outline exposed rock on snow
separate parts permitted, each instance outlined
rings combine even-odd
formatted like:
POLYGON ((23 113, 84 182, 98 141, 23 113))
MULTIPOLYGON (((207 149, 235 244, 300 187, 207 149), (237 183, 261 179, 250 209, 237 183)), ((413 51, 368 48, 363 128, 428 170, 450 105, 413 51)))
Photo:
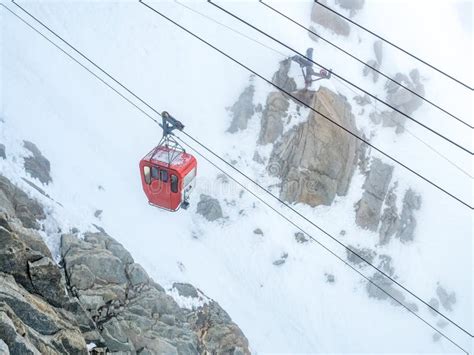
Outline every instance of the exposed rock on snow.
POLYGON ((400 239, 403 243, 404 242, 412 241, 414 237, 414 233, 416 226, 416 220, 414 216, 415 210, 419 210, 421 207, 421 196, 415 193, 412 189, 408 189, 405 194, 403 201, 403 206, 400 218, 400 224, 397 233, 396 237, 400 239))
POLYGON ((280 258, 274 261, 273 264, 273 265, 277 266, 281 266, 282 265, 285 263, 288 256, 288 253, 283 253, 280 258))
MULTIPOLYGON (((409 116, 420 107, 423 101, 418 97, 396 83, 396 82, 401 83, 406 87, 424 97, 425 90, 423 85, 420 80, 420 75, 417 69, 415 69, 409 72, 409 77, 401 73, 397 73, 393 79, 397 82, 387 81, 385 87, 387 94, 386 101, 391 105, 409 116)), ((404 133, 404 127, 407 117, 391 109, 384 111, 371 113, 370 117, 374 123, 378 124, 381 122, 384 127, 396 127, 396 133, 404 133)))
POLYGON ((396 200, 397 198, 394 190, 396 189, 397 185, 395 183, 388 193, 385 201, 386 205, 380 220, 381 223, 379 231, 379 239, 381 245, 387 244, 392 236, 396 233, 399 227, 399 221, 398 210, 396 204, 396 200))
POLYGON ((380 273, 376 273, 370 278, 373 283, 368 282, 366 287, 369 297, 375 298, 381 300, 390 300, 393 305, 400 306, 401 303, 411 310, 417 313, 418 307, 415 303, 406 302, 406 298, 402 292, 394 286, 393 282, 381 274, 380 273), (397 302, 392 298, 394 298, 400 302, 400 303, 397 302), (378 285, 381 289, 377 288, 378 285), (381 291, 382 288, 385 292, 381 291))
POLYGON ((336 4, 337 4, 342 8, 348 10, 350 10, 350 17, 352 17, 360 10, 364 7, 365 0, 336 0, 336 4))
POLYGON ((209 221, 214 221, 219 219, 223 217, 222 209, 218 200, 207 195, 201 193, 200 200, 198 203, 196 212, 201 215, 209 221))
POLYGON ((356 223, 363 228, 368 229, 372 231, 376 231, 379 223, 381 210, 392 176, 393 166, 383 163, 379 158, 373 158, 370 169, 363 186, 364 192, 362 197, 356 205, 356 223))
POLYGON ((288 92, 292 92, 296 90, 297 86, 294 79, 288 75, 292 63, 290 59, 286 59, 280 62, 278 71, 273 75, 272 80, 273 83, 280 88, 288 92))
POLYGON ((232 115, 232 119, 231 124, 227 131, 231 133, 234 133, 240 130, 243 130, 247 128, 248 120, 251 118, 255 111, 253 100, 255 89, 252 83, 243 90, 238 99, 230 109, 232 115))
POLYGON ((308 242, 309 240, 305 234, 301 232, 296 232, 294 236, 295 236, 295 240, 299 243, 303 244, 308 242))
POLYGON ((50 162, 45 158, 37 147, 34 143, 28 141, 24 141, 24 147, 32 153, 32 156, 26 157, 24 159, 24 167, 27 173, 28 173, 34 178, 36 178, 44 184, 46 185, 52 181, 50 174, 50 162))
MULTIPOLYGON (((13 208, 20 193, 3 193, 16 188, 2 177, 0 208, 0 218, 0 352, 16 354, 88 354, 87 344, 97 344, 95 352, 152 353, 189 354, 208 353, 249 354, 248 341, 238 327, 217 303, 207 298, 205 303, 192 310, 181 308, 163 289, 151 279, 140 265, 135 263, 129 252, 120 244, 104 233, 87 233, 82 240, 75 235, 62 235, 60 251, 64 270, 54 263, 49 250, 36 230, 23 227, 13 208)), ((173 286, 189 297, 195 297, 197 292, 190 284, 176 284, 173 286)))
POLYGON ((4 144, 0 143, 0 157, 4 159, 6 159, 6 149, 4 144))
MULTIPOLYGON (((315 2, 313 5, 311 16, 311 20, 316 23, 326 28, 336 34, 346 36, 350 35, 350 27, 347 21, 332 12, 321 6, 315 2)), ((318 0, 323 4, 327 5, 326 0, 318 0)))
POLYGON ((456 296, 454 292, 448 293, 448 291, 440 285, 438 285, 436 291, 437 294, 442 306, 446 309, 446 310, 451 311, 453 310, 453 306, 456 302, 456 296))
POLYGON ((286 117, 289 106, 289 99, 284 93, 277 91, 279 92, 272 92, 268 95, 263 113, 262 114, 261 128, 258 140, 258 144, 263 145, 276 142, 283 132, 283 118, 286 117))
MULTIPOLYGON (((70 289, 79 299, 98 326, 105 344, 110 351, 122 351, 126 352, 145 351, 152 353, 201 353, 205 351, 212 353, 228 352, 232 354, 248 353, 248 344, 246 338, 225 312, 213 301, 195 310, 187 310, 179 307, 172 297, 166 294, 162 287, 152 281, 141 266, 135 263, 123 247, 110 237, 101 233, 85 234, 84 241, 73 235, 63 235, 61 248, 70 289), (81 281, 86 270, 88 280, 92 279, 92 284, 88 281, 86 289, 81 281)), ((190 285, 177 283, 172 286, 186 297, 196 297, 197 291, 190 285)), ((96 343, 101 340, 87 339, 96 343)))
MULTIPOLYGON (((311 206, 323 205, 330 205, 334 199, 336 195, 343 196, 347 193, 357 162, 358 141, 335 125, 311 110, 308 120, 287 132, 275 146, 271 154, 269 165, 278 168, 270 169, 270 173, 282 178, 281 198, 291 203, 296 202, 306 203, 311 206)), ((322 87, 313 95, 312 107, 353 132, 357 131, 351 109, 345 97, 338 95, 326 88, 322 87)))
POLYGON ((370 263, 372 263, 376 256, 376 252, 368 248, 361 248, 361 249, 351 246, 349 246, 349 248, 354 251, 352 252, 347 249, 346 248, 347 258, 351 263, 358 265, 362 265, 362 266, 366 265, 365 261, 362 259, 364 259, 370 263))
POLYGON ((39 224, 36 220, 43 220, 45 216, 43 209, 35 200, 31 199, 22 191, 14 185, 6 178, 0 175, 0 211, 2 210, 6 212, 11 216, 15 216, 20 219, 24 227, 29 228, 39 229, 39 224))
POLYGON ((364 66, 363 73, 364 76, 369 76, 367 75, 372 74, 372 78, 374 83, 378 81, 379 75, 379 73, 375 70, 379 70, 381 66, 383 58, 382 44, 382 40, 379 40, 375 41, 373 46, 376 59, 371 59, 366 62, 367 66, 364 66))

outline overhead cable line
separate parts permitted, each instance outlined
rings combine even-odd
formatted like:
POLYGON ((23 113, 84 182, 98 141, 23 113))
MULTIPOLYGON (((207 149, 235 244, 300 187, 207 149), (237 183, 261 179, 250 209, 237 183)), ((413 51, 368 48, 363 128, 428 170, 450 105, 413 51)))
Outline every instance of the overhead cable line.
POLYGON ((442 134, 425 124, 409 115, 392 105, 354 83, 333 71, 293 48, 271 35, 262 30, 261 29, 210 0, 207 1, 207 2, 234 18, 281 45, 299 55, 299 56, 320 67, 346 83, 358 89, 362 92, 374 99, 382 103, 394 111, 412 121, 446 141, 455 146, 459 149, 469 154, 474 155, 474 152, 442 134))
MULTIPOLYGON (((278 54, 283 58, 287 59, 289 56, 278 50, 239 31, 234 28, 227 25, 177 0, 174 0, 174 2, 183 7, 198 15, 203 17, 210 21, 215 23, 243 37, 268 49, 278 54)), ((472 175, 462 168, 432 146, 420 138, 407 128, 404 130, 411 136, 427 147, 428 149, 432 151, 463 174, 472 179, 474 178, 472 175)), ((357 93, 354 89, 338 79, 341 85, 343 85, 346 89, 350 90, 353 94, 357 95, 357 93)), ((374 112, 381 113, 380 109, 376 108, 375 103, 374 104, 374 112)), ((394 118, 389 118, 391 122, 395 124, 394 118)))
MULTIPOLYGON (((414 297, 436 313, 440 314, 444 318, 449 321, 459 329, 469 336, 474 337, 471 333, 453 321, 448 317, 444 315, 414 293, 385 273, 356 252, 310 220, 280 198, 274 195, 268 190, 257 184, 261 188, 279 202, 283 204, 292 211, 319 230, 328 236, 345 249, 355 255, 395 284, 397 285, 414 297)), ((191 35, 212 48, 213 48, 234 61, 245 67, 244 65, 237 61, 192 32, 168 17, 141 0, 138 1, 143 5, 191 35)), ((233 169, 240 173, 240 171, 231 164, 201 143, 185 132, 183 131, 182 133, 220 160, 233 169)), ((245 174, 241 173, 250 180, 245 174)))
POLYGON ((408 91, 419 98, 423 100, 444 113, 449 116, 450 116, 466 126, 474 130, 474 126, 471 125, 437 104, 430 100, 396 80, 375 67, 365 62, 359 58, 343 48, 332 42, 320 35, 310 28, 304 26, 292 18, 286 15, 280 11, 264 2, 263 0, 259 0, 260 3, 271 10, 303 29, 325 42, 357 61, 363 65, 369 68, 383 77, 408 91))
POLYGON ((275 84, 271 81, 231 56, 194 33, 171 19, 147 4, 140 0, 138 2, 169 21, 189 34, 237 64, 277 89, 295 100, 312 111, 318 114, 338 127, 362 142, 370 146, 375 150, 404 168, 452 198, 473 211, 474 207, 435 183, 421 174, 406 165, 374 145, 366 139, 361 137, 311 106, 288 91, 275 84))
MULTIPOLYGON (((159 125, 159 122, 150 115, 136 105, 133 101, 129 100, 123 95, 117 91, 110 85, 108 83, 101 79, 86 67, 46 37, 39 31, 3 4, 0 4, 2 6, 36 32, 46 39, 63 53, 73 60, 106 85, 149 118, 155 123, 159 125)), ((272 196, 278 199, 277 197, 253 180, 219 156, 212 151, 190 135, 182 131, 189 138, 210 152, 218 158, 236 170, 256 185, 265 190, 272 196)), ((111 78, 128 92, 148 107, 152 107, 142 99, 118 81, 111 77, 111 78)), ((461 347, 418 315, 414 313, 415 316, 421 319, 432 328, 449 340, 459 348, 464 351, 461 347)), ((462 330, 455 322, 445 316, 439 311, 425 303, 432 310, 440 315, 454 325, 462 330)), ((396 299, 389 293, 379 286, 374 284, 379 289, 400 304, 406 308, 402 302, 396 299)), ((354 251, 348 250, 351 252, 363 261, 369 263, 364 258, 354 251)), ((325 234, 329 234, 322 229, 311 222, 310 223, 314 225, 325 234)), ((94 62, 90 61, 92 63, 101 71, 105 72, 102 68, 95 64, 94 62)), ((336 255, 320 243, 316 241, 319 244, 334 255, 336 255)), ((301 230, 297 225, 292 222, 287 218, 284 218, 287 220, 301 230)), ((373 265, 372 266, 377 270, 383 274, 384 273, 373 265)), ((285 202, 280 200, 284 205, 290 208, 285 202)), ((88 58, 83 54, 79 52, 84 58, 88 58)), ((360 273, 359 271, 352 267, 356 272, 360 273)), ((235 181, 235 179, 226 173, 231 178, 235 181)), ((58 36, 55 32, 51 30, 56 36, 58 36)), ((180 139, 183 143, 188 144, 181 139, 180 139)), ((302 230, 305 234, 310 235, 302 230)), ((255 196, 255 194, 248 190, 250 192, 255 196)), ((341 260, 347 264, 342 258, 341 260)), ((399 284, 395 280, 395 284, 399 284)), ((409 311, 414 312, 408 308, 409 311)), ((370 280, 372 284, 374 282, 370 280)), ((157 112, 155 109, 152 110, 157 112)), ((203 157, 207 160, 209 159, 203 157)), ((415 297, 419 299, 416 295, 415 297)), ((280 213, 281 216, 284 216, 280 213)))
POLYGON ((474 88, 457 79, 451 75, 447 74, 447 73, 415 55, 411 53, 390 41, 354 21, 338 12, 328 6, 317 0, 313 1, 323 8, 325 8, 338 16, 353 24, 392 46, 418 61, 429 67, 450 79, 454 81, 468 89, 472 91, 474 88))

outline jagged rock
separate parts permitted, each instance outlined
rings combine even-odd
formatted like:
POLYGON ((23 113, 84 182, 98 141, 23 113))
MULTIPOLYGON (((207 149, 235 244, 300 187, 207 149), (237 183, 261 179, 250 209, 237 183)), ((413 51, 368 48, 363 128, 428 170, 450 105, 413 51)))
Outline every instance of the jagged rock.
POLYGON ((380 273, 376 273, 369 279, 373 282, 367 282, 366 289, 368 293, 369 297, 374 298, 381 300, 390 300, 393 305, 400 306, 400 303, 402 304, 414 312, 418 312, 418 306, 414 303, 406 302, 406 298, 402 292, 393 286, 393 282, 381 274, 380 273), (399 304, 395 299, 400 302, 399 304))
POLYGON ((394 191, 397 185, 395 184, 393 188, 388 192, 386 199, 386 206, 387 206, 384 210, 380 221, 381 223, 379 231, 379 239, 380 245, 384 245, 388 243, 390 239, 397 231, 399 227, 400 221, 396 204, 396 195, 394 191))
MULTIPOLYGON (((347 21, 343 19, 339 16, 321 6, 315 2, 313 5, 311 16, 311 20, 316 23, 326 28, 334 33, 338 35, 348 36, 350 33, 350 27, 347 21)), ((327 1, 323 0, 318 1, 326 5, 327 5, 327 1)))
MULTIPOLYGON (((214 309, 211 322, 206 316, 206 306, 191 310, 180 308, 173 298, 166 294, 162 287, 152 281, 140 265, 135 263, 130 255, 126 253, 122 246, 107 235, 99 233, 85 235, 84 240, 79 240, 75 235, 62 235, 61 250, 70 288, 76 288, 81 302, 85 307, 87 312, 100 324, 100 334, 104 343, 110 351, 130 353, 136 352, 141 353, 193 354, 202 352, 198 349, 205 349, 212 353, 217 353, 228 348, 240 348, 241 344, 245 345, 243 353, 248 354, 248 344, 246 339, 237 327, 216 303, 212 301, 214 309), (100 255, 106 270, 109 263, 113 264, 115 276, 106 278, 98 274, 96 260, 89 255, 100 255), (87 277, 87 282, 81 284, 81 277, 88 268, 94 278, 87 277), (122 280, 118 275, 125 275, 126 279, 122 280), (90 286, 83 290, 85 284, 90 286)), ((191 285, 176 283, 172 285, 184 297, 199 297, 198 291, 191 285)))
POLYGON ((364 260, 362 259, 364 259, 370 263, 374 261, 376 255, 375 251, 372 250, 368 248, 361 248, 361 249, 351 246, 348 247, 354 252, 349 251, 351 250, 346 249, 347 257, 348 261, 349 261, 354 264, 359 265, 364 265, 366 264, 364 260))
POLYGON ((201 193, 200 200, 198 203, 196 212, 201 215, 209 221, 214 221, 219 219, 223 217, 222 209, 218 200, 207 195, 201 193))
POLYGON ((7 344, 1 339, 0 340, 0 354, 6 355, 10 355, 10 352, 7 344))
POLYGON ((414 233, 416 226, 416 220, 414 216, 414 211, 421 209, 421 196, 415 193, 412 189, 408 189, 405 194, 403 201, 403 205, 399 225, 400 225, 396 235, 402 242, 408 242, 414 240, 414 233))
POLYGON ((263 113, 262 112, 261 128, 258 140, 258 144, 263 145, 275 142, 281 135, 283 131, 283 118, 287 115, 287 111, 289 107, 289 99, 284 93, 277 91, 279 92, 272 92, 268 95, 263 113))
POLYGON ((45 158, 37 147, 34 143, 28 141, 24 141, 24 147, 32 153, 32 156, 24 158, 24 167, 27 173, 28 173, 34 178, 36 178, 44 184, 49 184, 52 180, 50 173, 50 162, 45 158))
POLYGON ((20 219, 25 228, 29 228, 40 229, 37 220, 42 220, 46 218, 45 214, 41 205, 34 200, 29 198, 25 193, 14 185, 6 178, 0 175, 0 210, 3 210, 12 216, 15 216, 20 219))
POLYGON ((442 306, 446 309, 446 310, 451 311, 453 310, 453 306, 456 302, 456 296, 454 292, 448 293, 448 291, 440 285, 438 285, 436 291, 437 294, 442 306))
POLYGON ((364 96, 358 95, 354 97, 354 99, 358 105, 363 106, 364 106, 371 103, 370 97, 366 94, 364 96))
POLYGON ((364 192, 362 197, 356 205, 356 222, 360 227, 374 231, 376 231, 379 223, 381 210, 392 176, 393 168, 394 167, 384 163, 379 158, 373 158, 370 169, 363 186, 364 192))
POLYGON ((376 83, 379 77, 379 73, 375 70, 379 70, 380 66, 380 65, 376 60, 372 59, 371 59, 366 62, 367 65, 363 67, 363 75, 365 76, 369 76, 367 75, 372 74, 372 79, 374 83, 376 83))
POLYGON ((278 87, 283 90, 290 93, 296 90, 297 86, 295 80, 291 77, 289 77, 289 71, 291 67, 291 60, 287 59, 281 61, 279 65, 279 69, 274 74, 272 78, 272 82, 278 87))
POLYGON ((56 264, 48 257, 45 257, 33 262, 28 261, 28 268, 29 276, 36 293, 42 296, 52 305, 59 307, 66 301, 66 294, 64 285, 62 281, 62 276, 60 271, 56 264))
MULTIPOLYGON (((282 182, 280 194, 280 198, 291 203, 298 202, 307 204, 311 206, 324 205, 330 205, 334 199, 336 195, 343 196, 347 193, 356 165, 357 157, 358 143, 356 139, 311 110, 308 120, 288 131, 274 147, 270 157, 269 166, 279 166, 272 174, 281 178, 282 182)), ((314 95, 312 107, 353 132, 357 132, 350 106, 344 96, 338 95, 322 86, 314 95)))
POLYGON ((230 126, 227 131, 231 133, 246 129, 248 121, 251 118, 255 111, 253 100, 255 89, 253 83, 244 89, 244 91, 240 95, 238 99, 230 109, 232 116, 232 121, 230 126))
POLYGON ((67 353, 82 354, 87 354, 86 344, 76 323, 73 315, 64 310, 59 310, 51 306, 41 298, 31 294, 15 282, 14 277, 0 272, 0 336, 10 349, 12 354, 38 354, 42 353, 61 354, 67 353))
MULTIPOLYGON (((423 102, 422 99, 399 85, 399 82, 409 89, 423 97, 425 92, 424 86, 420 80, 420 75, 417 69, 415 69, 409 72, 409 78, 406 74, 398 73, 393 78, 395 82, 391 81, 386 82, 385 87, 387 94, 386 101, 392 106, 409 116, 420 107, 423 102)), ((383 127, 396 127, 396 133, 404 133, 404 127, 407 117, 393 110, 387 110, 380 112, 373 112, 370 117, 374 123, 383 122, 383 127)))
POLYGON ((173 288, 177 290, 179 295, 183 296, 184 297, 198 298, 199 296, 198 292, 195 287, 189 284, 185 283, 173 283, 173 288))
POLYGON ((6 159, 6 149, 4 144, 0 143, 0 157, 4 159, 6 159))
POLYGON ((295 240, 299 243, 303 244, 308 242, 309 240, 304 233, 300 232, 296 232, 294 236, 295 236, 295 240))
POLYGON ((360 10, 364 7, 365 0, 336 0, 336 4, 337 4, 342 8, 348 10, 350 10, 350 17, 352 17, 360 10))

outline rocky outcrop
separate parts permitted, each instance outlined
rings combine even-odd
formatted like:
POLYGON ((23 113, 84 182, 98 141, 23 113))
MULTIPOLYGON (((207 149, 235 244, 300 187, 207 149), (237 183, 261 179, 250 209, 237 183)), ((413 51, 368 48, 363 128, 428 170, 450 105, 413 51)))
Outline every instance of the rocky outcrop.
POLYGON ((414 233, 416 226, 415 211, 421 209, 421 197, 411 189, 408 189, 405 194, 403 200, 403 204, 402 211, 400 217, 399 229, 398 230, 396 236, 398 238, 403 242, 407 242, 412 241, 414 237, 414 233))
POLYGON ((379 225, 381 210, 392 176, 393 170, 393 166, 383 163, 379 158, 374 158, 371 163, 370 170, 367 175, 366 179, 363 186, 364 191, 361 199, 356 205, 356 223, 361 227, 372 231, 376 231, 379 225))
POLYGON ((27 173, 29 173, 32 177, 37 179, 44 184, 49 184, 52 180, 50 174, 50 162, 45 158, 37 147, 34 143, 28 141, 24 141, 24 147, 31 152, 32 155, 24 158, 24 167, 27 173))
POLYGON ((38 220, 42 220, 45 218, 45 214, 39 203, 29 197, 21 190, 14 185, 6 178, 0 175, 0 210, 5 212, 12 216, 15 216, 20 219, 24 227, 29 228, 39 229, 39 225, 38 220))
POLYGON ((350 11, 350 17, 352 17, 359 11, 364 7, 365 1, 366 0, 336 0, 336 4, 337 4, 342 8, 350 11))
MULTIPOLYGON (((336 14, 319 5, 317 2, 314 2, 311 14, 311 20, 338 35, 347 36, 350 34, 350 27, 348 22, 336 14)), ((320 3, 327 5, 327 0, 319 0, 320 3)))
POLYGON ((4 159, 6 159, 6 148, 4 144, 0 143, 0 157, 4 159))
MULTIPOLYGON (((98 327, 104 343, 110 351, 161 353, 220 353, 243 354, 248 353, 248 342, 243 334, 216 302, 210 300, 203 305, 194 309, 180 308, 173 298, 149 277, 140 265, 135 263, 129 253, 118 243, 110 237, 102 233, 85 234, 83 241, 74 235, 63 235, 61 243, 61 250, 70 290, 79 300, 98 327)), ((174 284, 181 297, 200 299, 200 292, 189 284, 174 284)))
POLYGON ((253 100, 255 89, 252 83, 246 87, 232 107, 229 109, 232 114, 232 119, 231 124, 227 131, 231 133, 235 133, 240 130, 243 130, 247 128, 248 120, 251 118, 255 111, 253 100))
MULTIPOLYGON (((314 206, 331 204, 336 195, 342 196, 347 193, 357 162, 358 140, 334 124, 312 110, 307 121, 298 125, 283 135, 272 151, 269 165, 273 167, 269 170, 272 174, 281 178, 282 182, 280 197, 289 202, 299 202, 314 206)), ((311 106, 334 121, 352 131, 357 132, 350 106, 345 97, 338 95, 326 88, 322 87, 313 96, 311 106)))
MULTIPOLYGON (((184 307, 179 305, 163 288, 152 280, 124 247, 105 233, 87 233, 82 239, 76 234, 62 235, 60 248, 62 269, 54 262, 49 250, 36 230, 25 228, 15 214, 15 206, 19 193, 2 193, 16 189, 7 179, 2 178, 0 224, 0 353, 15 354, 88 354, 87 344, 96 343, 95 353, 149 354, 153 353, 180 354, 216 353, 237 354, 249 354, 248 342, 243 333, 220 306, 189 284, 175 284, 173 288, 185 302, 184 307)), ((26 204, 34 202, 21 195, 26 204)))
POLYGON ((200 214, 206 219, 211 222, 215 221, 223 217, 222 209, 218 200, 207 195, 201 193, 200 200, 197 205, 196 213, 200 214))
POLYGON ((372 78, 374 83, 378 81, 379 75, 379 73, 375 70, 379 70, 381 66, 383 58, 382 44, 382 40, 377 40, 376 42, 375 40, 373 47, 375 55, 375 59, 371 59, 366 62, 367 66, 365 66, 363 70, 363 75, 365 76, 369 76, 367 75, 372 74, 372 78))
MULTIPOLYGON (((394 81, 386 81, 385 87, 387 94, 386 100, 389 104, 405 114, 409 116, 420 107, 423 102, 421 98, 415 95, 399 85, 398 83, 402 84, 406 87, 420 95, 424 96, 425 91, 424 86, 421 82, 419 73, 417 69, 415 69, 409 72, 409 78, 406 74, 398 73, 394 76, 394 81)), ((371 113, 370 117, 373 122, 377 124, 381 123, 385 127, 396 127, 396 133, 403 133, 405 124, 407 117, 391 109, 379 112, 377 111, 371 113)))

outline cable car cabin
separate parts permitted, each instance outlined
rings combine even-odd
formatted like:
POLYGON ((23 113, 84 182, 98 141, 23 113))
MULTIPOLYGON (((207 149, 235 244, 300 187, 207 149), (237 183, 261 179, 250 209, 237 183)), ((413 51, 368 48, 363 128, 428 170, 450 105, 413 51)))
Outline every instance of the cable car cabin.
POLYGON ((166 146, 157 146, 144 157, 139 163, 141 174, 142 186, 150 204, 170 211, 177 211, 180 207, 187 208, 189 204, 188 200, 190 193, 194 187, 197 167, 197 161, 192 155, 180 150, 176 150, 166 146))

